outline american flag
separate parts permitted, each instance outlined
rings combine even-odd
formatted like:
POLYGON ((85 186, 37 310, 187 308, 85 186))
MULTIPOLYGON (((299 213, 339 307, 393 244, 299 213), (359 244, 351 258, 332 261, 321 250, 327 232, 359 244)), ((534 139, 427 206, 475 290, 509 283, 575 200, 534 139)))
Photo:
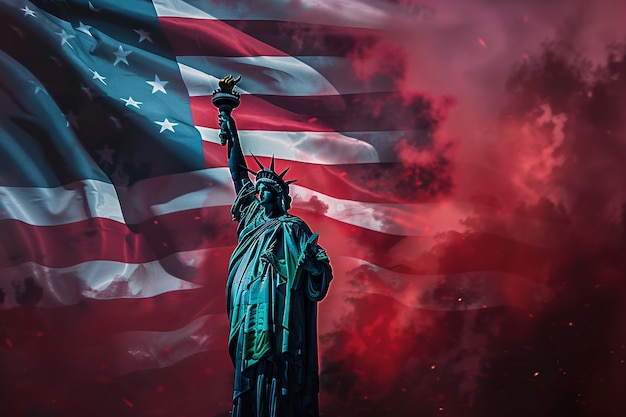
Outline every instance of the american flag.
MULTIPOLYGON (((447 411, 465 415, 497 388, 477 388, 479 380, 490 372, 486 357, 496 351, 522 355, 516 329, 554 295, 546 284, 547 268, 554 253, 544 236, 564 230, 568 221, 539 219, 531 213, 498 211, 489 200, 456 198, 453 180, 452 142, 441 137, 439 130, 451 101, 405 88, 406 63, 385 42, 391 38, 390 25, 428 24, 433 9, 383 1, 291 2, 147 1, 0 1, 0 95, 2 123, 0 127, 0 389, 2 416, 227 416, 231 403, 232 369, 227 352, 227 323, 224 295, 228 259, 237 239, 229 210, 234 197, 211 95, 220 77, 240 74, 241 106, 234 111, 245 154, 255 154, 263 163, 276 156, 278 170, 291 166, 293 213, 303 218, 321 238, 319 243, 328 249, 335 276, 328 298, 320 305, 321 406, 324 416, 434 415, 447 411), (494 213, 493 226, 479 227, 481 209, 494 213)), ((521 370, 527 363, 497 370, 533 384, 544 368, 521 370)))

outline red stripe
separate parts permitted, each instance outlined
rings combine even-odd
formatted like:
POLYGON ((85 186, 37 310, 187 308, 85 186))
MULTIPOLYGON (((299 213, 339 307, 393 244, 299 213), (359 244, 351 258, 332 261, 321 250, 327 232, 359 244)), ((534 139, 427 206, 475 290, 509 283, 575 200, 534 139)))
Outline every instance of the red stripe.
POLYGON ((362 48, 372 47, 381 37, 381 32, 375 29, 325 25, 312 23, 269 20, 224 20, 224 22, 245 33, 292 56, 334 56, 343 57, 350 56, 362 48))
POLYGON ((334 56, 343 57, 352 55, 361 48, 372 47, 381 36, 380 31, 372 29, 332 26, 309 23, 290 22, 269 20, 221 20, 174 17, 160 17, 159 21, 177 56, 212 56, 235 57, 262 56, 334 56))
POLYGON ((501 271, 531 277, 542 276, 554 255, 551 250, 535 246, 504 237, 485 233, 461 233, 451 232, 445 236, 401 236, 382 233, 343 223, 312 212, 292 209, 292 214, 299 216, 306 221, 314 232, 320 234, 320 244, 328 250, 332 263, 332 255, 344 255, 364 260, 384 268, 400 273, 423 275, 460 273, 468 271, 501 271))
MULTIPOLYGON (((178 252, 235 245, 236 237, 236 225, 231 221, 228 207, 211 207, 168 214, 136 225, 127 226, 108 219, 96 218, 70 224, 54 226, 34 226, 13 220, 0 221, 0 233, 13 242, 10 247, 5 246, 5 255, 0 260, 0 268, 7 267, 30 261, 46 266, 60 268, 94 260, 106 260, 137 264, 157 260, 178 252)), ((551 256, 549 250, 522 243, 511 239, 483 233, 450 235, 445 247, 455 254, 454 262, 435 264, 425 263, 417 257, 417 252, 424 252, 438 241, 431 236, 413 237, 387 234, 340 222, 313 211, 295 208, 290 212, 300 217, 322 236, 322 245, 326 247, 331 255, 344 255, 366 260, 387 269, 403 272, 430 274, 483 270, 498 270, 532 276, 541 272, 532 266, 551 256), (523 262, 524 259, 537 259, 534 263, 523 262), (402 251, 393 249, 402 246, 402 251)))
POLYGON ((1 340, 10 339, 13 349, 26 349, 42 344, 52 344, 83 345, 98 344, 121 332, 140 330, 153 331, 171 331, 181 328, 196 318, 208 314, 221 314, 226 312, 224 299, 227 265, 215 259, 215 264, 207 265, 205 287, 190 290, 169 292, 148 298, 119 298, 107 300, 84 299, 79 304, 46 309, 23 307, 0 311, 1 336, 0 347, 8 348, 1 340))
MULTIPOLYGON (((326 165, 289 160, 276 159, 277 172, 290 167, 286 179, 297 179, 297 185, 340 199, 372 203, 430 203, 438 201, 429 191, 428 187, 416 187, 408 190, 400 181, 406 174, 406 168, 401 162, 326 165)), ((205 159, 205 166, 209 168, 224 167, 226 148, 213 142, 203 141, 203 148, 205 159)), ((269 166, 271 158, 267 157, 257 157, 265 166, 269 166)), ((249 157, 248 165, 253 168, 257 166, 253 159, 249 157)))
POLYGON ((93 260, 105 260, 129 263, 142 263, 157 260, 178 252, 214 247, 233 245, 235 241, 235 226, 231 219, 229 208, 222 206, 180 211, 150 219, 135 225, 128 225, 104 218, 93 218, 74 223, 51 226, 34 226, 15 220, 0 220, 0 234, 12 245, 4 245, 0 258, 0 269, 30 261, 47 267, 62 268, 93 260))
MULTIPOLYGON (((289 131, 293 132, 308 131, 321 131, 330 132, 337 130, 327 124, 325 120, 321 120, 312 115, 294 113, 297 108, 288 109, 276 106, 264 100, 259 96, 247 95, 242 100, 241 108, 237 110, 236 119, 238 128, 244 130, 289 131)), ((211 97, 205 96, 190 97, 191 114, 195 124, 202 127, 219 128, 215 114, 215 109, 211 102, 211 97)))
POLYGON ((285 53, 250 36, 219 20, 182 18, 178 17, 163 17, 159 19, 161 27, 169 40, 175 54, 179 56, 221 56, 225 57, 248 56, 289 56, 285 53))
MULTIPOLYGON (((53 343, 47 343, 29 351, 23 349, 3 350, 0 356, 0 366, 4 380, 11 382, 2 385, 4 398, 11 399, 3 404, 4 416, 27 416, 27 410, 35 404, 50 415, 69 416, 94 415, 94 404, 98 404, 95 415, 124 417, 173 416, 177 415, 191 417, 228 415, 232 393, 233 368, 224 343, 221 350, 200 353, 169 367, 140 371, 114 378, 108 376, 106 364, 98 361, 107 352, 83 350, 77 357, 67 353, 72 346, 60 339, 53 343)), ((479 335, 486 346, 500 346, 503 340, 515 344, 520 332, 527 331, 536 324, 518 309, 508 307, 490 308, 478 311, 433 311, 408 308, 388 297, 367 295, 348 300, 355 312, 345 317, 340 328, 336 328, 337 317, 331 317, 323 303, 320 307, 320 321, 332 320, 331 333, 320 333, 321 408, 324 415, 348 415, 335 407, 346 407, 346 391, 337 387, 351 387, 354 381, 366 382, 369 390, 386 393, 385 387, 396 382, 398 375, 406 376, 411 370, 406 368, 406 362, 412 363, 414 367, 435 373, 460 351, 458 327, 465 323, 486 322, 504 323, 498 331, 479 335), (385 361, 386 367, 376 366, 385 361), (430 368, 435 363, 438 369, 430 368)), ((394 395, 394 409, 409 410, 416 400, 412 395, 394 395)), ((418 392, 418 388, 424 389, 423 381, 402 378, 400 387, 409 388, 409 392, 418 392)), ((527 371, 521 370, 514 378, 527 378, 527 371)), ((436 384, 432 390, 436 395, 441 386, 436 384)), ((528 355, 534 355, 534 350, 528 350, 528 355)), ((471 368, 468 372, 481 370, 471 368)))
MULTIPOLYGON (((437 115, 433 112, 433 105, 427 98, 416 96, 406 103, 399 92, 373 93, 315 96, 244 95, 236 116, 238 129, 246 130, 290 131, 294 132, 309 131, 323 132, 328 131, 349 132, 413 130, 433 131, 438 125, 437 115)), ((190 98, 193 121, 196 125, 212 128, 218 128, 217 120, 210 96, 195 96, 190 98)))
POLYGON ((23 416, 32 415, 32 409, 47 411, 43 415, 66 416, 105 416, 128 417, 178 416, 195 417, 219 414, 217 410, 228 411, 232 390, 232 365, 225 349, 200 353, 170 367, 136 372, 112 379, 108 373, 107 363, 100 360, 109 360, 105 347, 79 351, 71 355, 72 346, 62 343, 47 346, 31 354, 20 351, 3 351, 0 357, 0 367, 3 371, 3 403, 2 410, 4 416, 23 416))

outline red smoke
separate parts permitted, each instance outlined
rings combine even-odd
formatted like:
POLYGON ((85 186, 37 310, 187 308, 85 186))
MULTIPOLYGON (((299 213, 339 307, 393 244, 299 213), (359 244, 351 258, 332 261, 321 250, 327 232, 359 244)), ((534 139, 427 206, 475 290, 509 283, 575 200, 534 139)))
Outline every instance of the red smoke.
MULTIPOLYGON (((453 2, 438 3, 430 16, 411 29, 398 24, 393 34, 365 52, 359 74, 375 79, 388 76, 403 89, 404 105, 419 100, 429 104, 419 114, 433 118, 419 139, 403 138, 394 147, 403 169, 379 175, 377 186, 406 188, 402 201, 461 202, 465 212, 458 219, 458 227, 427 239, 408 238, 391 241, 364 240, 353 256, 368 259, 389 271, 369 265, 345 267, 345 275, 338 275, 327 301, 321 305, 323 409, 329 416, 443 415, 456 416, 620 416, 626 412, 626 403, 620 393, 624 383, 626 266, 626 137, 623 119, 626 109, 626 48, 619 43, 626 33, 617 20, 626 10, 615 2, 453 2), (415 173, 426 168, 433 181, 425 182, 415 173), (453 107, 435 97, 455 96, 453 107), (486 283, 475 277, 472 272, 484 272, 486 283)), ((328 237, 324 240, 331 253, 347 252, 328 237)), ((406 108, 396 114, 402 118, 406 108)))

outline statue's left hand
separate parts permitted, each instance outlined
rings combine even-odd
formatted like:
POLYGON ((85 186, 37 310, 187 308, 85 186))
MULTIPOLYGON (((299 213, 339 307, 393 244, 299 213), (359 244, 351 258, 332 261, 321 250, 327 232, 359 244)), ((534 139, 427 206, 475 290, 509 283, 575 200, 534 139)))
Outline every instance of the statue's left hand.
POLYGON ((317 246, 314 250, 312 249, 307 250, 301 265, 304 270, 313 275, 321 275, 323 272, 323 265, 322 261, 328 258, 325 252, 321 247, 317 246))

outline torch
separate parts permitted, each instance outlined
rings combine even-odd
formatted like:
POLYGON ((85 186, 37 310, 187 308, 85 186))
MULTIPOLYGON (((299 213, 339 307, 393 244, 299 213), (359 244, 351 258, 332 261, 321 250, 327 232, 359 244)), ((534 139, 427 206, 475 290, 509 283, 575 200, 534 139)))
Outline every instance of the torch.
POLYGON ((241 75, 235 79, 232 75, 229 75, 219 80, 219 88, 214 91, 212 101, 213 105, 219 110, 219 117, 220 131, 219 136, 222 146, 226 145, 232 139, 228 125, 231 113, 233 109, 239 106, 240 102, 240 94, 236 91, 233 90, 236 84, 241 80, 241 75))

